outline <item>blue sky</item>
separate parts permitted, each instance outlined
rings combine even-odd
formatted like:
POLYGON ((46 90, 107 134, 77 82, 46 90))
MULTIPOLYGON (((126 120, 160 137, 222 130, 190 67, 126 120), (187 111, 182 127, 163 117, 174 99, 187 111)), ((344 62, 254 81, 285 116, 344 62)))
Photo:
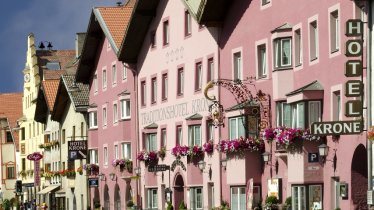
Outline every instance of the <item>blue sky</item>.
POLYGON ((30 32, 34 33, 37 45, 41 41, 50 41, 54 45, 53 49, 74 49, 75 32, 84 32, 87 30, 88 22, 92 8, 96 6, 114 6, 119 0, 3 0, 0 9, 0 75, 0 93, 9 92, 19 92, 23 91, 23 76, 22 71, 24 68, 26 60, 27 37, 30 32))

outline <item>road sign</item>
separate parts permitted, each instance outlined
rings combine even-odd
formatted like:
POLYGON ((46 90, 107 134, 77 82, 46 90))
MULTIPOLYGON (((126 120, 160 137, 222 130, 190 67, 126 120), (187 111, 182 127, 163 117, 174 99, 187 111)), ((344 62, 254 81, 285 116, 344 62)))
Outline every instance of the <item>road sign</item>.
POLYGON ((170 169, 170 166, 163 164, 160 165, 148 166, 148 172, 152 172, 165 171, 170 169))
POLYGON ((84 141, 68 141, 68 156, 69 160, 84 159, 86 159, 87 155, 87 141, 83 140, 84 141))

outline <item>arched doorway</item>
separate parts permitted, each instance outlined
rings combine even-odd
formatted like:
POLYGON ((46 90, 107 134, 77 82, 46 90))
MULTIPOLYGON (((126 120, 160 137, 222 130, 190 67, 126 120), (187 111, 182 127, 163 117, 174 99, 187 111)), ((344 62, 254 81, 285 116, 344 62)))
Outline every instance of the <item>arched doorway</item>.
POLYGON ((179 174, 178 174, 175 179, 174 186, 174 209, 179 210, 179 206, 181 202, 184 202, 184 182, 183 177, 179 174))
POLYGON ((114 194, 114 209, 117 210, 121 210, 121 202, 120 189, 118 185, 119 184, 116 184, 114 194))
POLYGON ((105 185, 104 188, 104 210, 110 210, 110 201, 109 190, 107 185, 105 185))
POLYGON ((366 195, 367 191, 367 155, 365 146, 361 144, 357 146, 353 155, 351 166, 351 197, 354 205, 354 209, 358 209, 362 210, 367 209, 367 199, 366 195))

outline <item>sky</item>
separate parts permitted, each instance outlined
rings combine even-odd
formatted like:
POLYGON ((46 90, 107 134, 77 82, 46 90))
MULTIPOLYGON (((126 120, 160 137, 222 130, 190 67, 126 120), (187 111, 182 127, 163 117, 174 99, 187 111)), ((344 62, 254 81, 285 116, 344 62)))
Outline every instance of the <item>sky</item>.
POLYGON ((75 34, 78 32, 86 32, 90 15, 93 7, 100 6, 115 6, 117 2, 125 0, 3 0, 0 9, 0 93, 15 92, 23 92, 23 70, 25 66, 27 46, 27 37, 30 33, 34 33, 36 46, 42 41, 48 41, 52 43, 54 49, 74 49, 75 41, 75 34))

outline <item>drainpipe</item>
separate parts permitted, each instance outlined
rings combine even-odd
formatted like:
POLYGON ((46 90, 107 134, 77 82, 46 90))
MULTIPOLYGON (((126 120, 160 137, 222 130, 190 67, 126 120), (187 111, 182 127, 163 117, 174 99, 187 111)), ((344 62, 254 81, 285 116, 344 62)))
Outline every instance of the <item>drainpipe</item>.
MULTIPOLYGON (((367 104, 367 130, 371 129, 372 124, 371 111, 371 99, 372 101, 371 92, 372 85, 371 82, 372 82, 371 77, 371 63, 372 59, 371 58, 372 32, 372 0, 368 0, 368 21, 367 46, 367 99, 368 97, 367 104)), ((368 175, 368 191, 372 191, 372 144, 370 140, 367 140, 367 153, 368 175)), ((372 204, 368 204, 369 210, 372 204)))
MULTIPOLYGON (((222 31, 220 27, 217 27, 217 63, 218 61, 217 70, 217 80, 220 80, 221 59, 220 52, 220 40, 221 36, 220 36, 222 31)), ((219 162, 220 160, 219 167, 220 171, 219 169, 220 175, 219 173, 220 181, 220 199, 222 203, 223 199, 222 197, 223 193, 222 187, 223 189, 222 180, 222 166, 221 168, 222 153, 218 153, 219 155, 219 162)), ((219 101, 221 97, 221 86, 217 86, 218 92, 218 98, 217 100, 219 101)), ((219 142, 221 138, 221 133, 222 129, 221 126, 219 126, 219 131, 218 138, 219 142)), ((221 203, 218 204, 221 205, 221 203)))

